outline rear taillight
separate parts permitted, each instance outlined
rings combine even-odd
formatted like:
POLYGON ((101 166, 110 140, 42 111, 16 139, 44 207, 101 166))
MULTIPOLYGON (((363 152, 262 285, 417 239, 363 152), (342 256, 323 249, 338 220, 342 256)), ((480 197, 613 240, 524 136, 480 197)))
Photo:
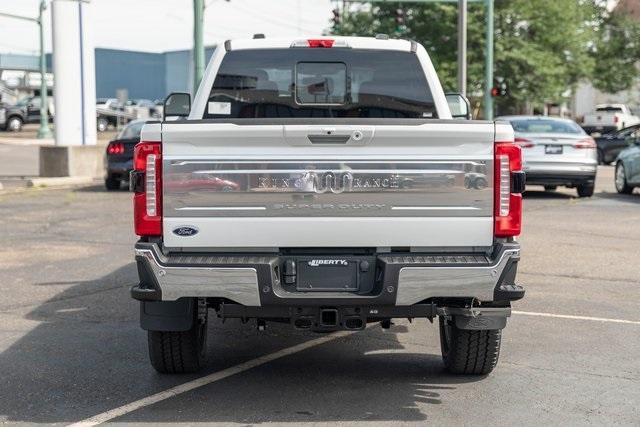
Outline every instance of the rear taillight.
POLYGON ((112 142, 108 144, 107 149, 107 154, 114 155, 123 154, 125 150, 124 144, 122 143, 116 142, 112 142))
POLYGON ((494 233, 496 237, 510 237, 519 235, 521 231, 522 209, 522 196, 521 194, 524 190, 524 172, 522 172, 522 159, 521 148, 513 142, 497 142, 495 146, 494 167, 494 180, 495 202, 494 212, 495 220, 494 233))
POLYGON ((619 120, 619 117, 616 115, 615 114, 613 120, 615 124, 617 124, 619 120))
POLYGON ((535 146, 535 145, 531 140, 524 138, 520 137, 516 137, 514 141, 518 145, 522 148, 531 148, 535 146))
POLYGON ((573 146, 574 148, 581 149, 595 149, 597 146, 593 138, 589 137, 576 142, 573 146))
POLYGON ((136 145, 134 151, 134 173, 143 175, 141 188, 136 188, 134 196, 134 221, 135 233, 140 236, 160 236, 162 233, 162 187, 161 183, 162 169, 161 146, 160 142, 155 142, 143 141, 136 145))

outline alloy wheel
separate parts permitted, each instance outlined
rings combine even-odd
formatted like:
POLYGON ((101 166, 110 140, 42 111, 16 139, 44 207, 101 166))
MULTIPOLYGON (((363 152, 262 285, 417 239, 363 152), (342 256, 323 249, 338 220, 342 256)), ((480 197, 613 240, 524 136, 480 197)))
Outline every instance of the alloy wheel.
POLYGON ((618 192, 622 192, 626 186, 626 181, 624 167, 622 163, 620 163, 616 166, 615 175, 615 185, 618 192))

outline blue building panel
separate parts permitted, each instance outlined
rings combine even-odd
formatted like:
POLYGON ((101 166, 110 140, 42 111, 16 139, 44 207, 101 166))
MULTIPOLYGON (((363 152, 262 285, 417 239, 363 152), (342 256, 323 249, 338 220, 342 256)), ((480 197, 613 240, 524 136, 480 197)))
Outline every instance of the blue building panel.
MULTIPOLYGON (((180 51, 172 51, 164 53, 165 59, 165 85, 167 93, 176 92, 193 92, 193 52, 190 50, 184 50, 180 51)), ((215 46, 210 46, 205 48, 205 63, 208 63, 215 50, 215 46)))
MULTIPOLYGON (((117 89, 127 89, 129 98, 164 99, 170 92, 192 92, 193 81, 192 50, 173 51, 161 53, 153 53, 101 48, 95 48, 96 87, 96 98, 107 98, 116 97, 117 89)), ((29 71, 39 71, 39 56, 29 55, 0 54, 0 69, 9 69, 29 71)), ((215 46, 205 47, 205 56, 207 64, 215 49, 215 46)), ((52 54, 48 53, 46 57, 48 71, 51 71, 52 54)))
POLYGON ((191 87, 193 79, 192 66, 191 68, 192 58, 192 51, 173 51, 164 53, 165 65, 165 82, 166 94, 173 92, 191 92, 191 87))
POLYGON ((0 69, 20 70, 27 71, 39 71, 39 57, 34 55, 12 54, 0 54, 0 69))
POLYGON ((163 54, 159 53, 151 53, 95 48, 96 94, 97 98, 108 97, 115 97, 117 89, 126 89, 130 98, 136 98, 159 99, 164 97, 166 93, 165 84, 165 66, 163 54))

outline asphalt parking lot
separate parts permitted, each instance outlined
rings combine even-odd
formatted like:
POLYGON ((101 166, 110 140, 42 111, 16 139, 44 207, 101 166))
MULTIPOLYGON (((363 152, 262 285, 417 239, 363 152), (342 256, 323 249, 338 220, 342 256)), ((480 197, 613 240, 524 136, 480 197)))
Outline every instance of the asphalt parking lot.
POLYGON ((639 425, 640 408, 640 192, 624 197, 614 192, 612 167, 601 167, 595 197, 578 200, 570 190, 547 193, 532 190, 526 194, 519 281, 527 287, 527 297, 513 306, 515 311, 506 328, 498 368, 487 378, 446 375, 441 361, 437 328, 426 321, 400 322, 384 333, 376 324, 361 332, 327 335, 299 332, 276 324, 259 333, 253 324, 214 321, 209 333, 209 363, 202 375, 160 376, 148 364, 145 333, 137 326, 138 306, 129 296, 129 287, 136 281, 130 194, 126 192, 107 193, 100 188, 26 191, 0 196, 0 295, 0 423, 71 423, 80 421, 125 423, 316 424, 468 424, 481 425, 608 424, 639 425))

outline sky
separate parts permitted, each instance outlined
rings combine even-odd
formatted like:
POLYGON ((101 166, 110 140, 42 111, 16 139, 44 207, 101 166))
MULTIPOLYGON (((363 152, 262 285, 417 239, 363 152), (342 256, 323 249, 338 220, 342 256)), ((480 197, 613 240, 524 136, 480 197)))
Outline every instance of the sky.
MULTIPOLYGON (((193 0, 91 0, 92 15, 89 23, 92 27, 95 47, 99 47, 152 52, 159 52, 192 48, 193 43, 192 34, 193 0)), ((255 33, 263 33, 268 37, 293 37, 301 35, 320 35, 328 26, 335 0, 204 0, 206 5, 204 23, 204 43, 208 45, 235 38, 249 38, 255 33)), ((0 53, 38 54, 39 44, 37 24, 0 16, 0 53)), ((26 16, 37 17, 39 0, 0 0, 0 12, 26 16)), ((46 50, 51 51, 51 22, 49 9, 45 12, 46 50)))

